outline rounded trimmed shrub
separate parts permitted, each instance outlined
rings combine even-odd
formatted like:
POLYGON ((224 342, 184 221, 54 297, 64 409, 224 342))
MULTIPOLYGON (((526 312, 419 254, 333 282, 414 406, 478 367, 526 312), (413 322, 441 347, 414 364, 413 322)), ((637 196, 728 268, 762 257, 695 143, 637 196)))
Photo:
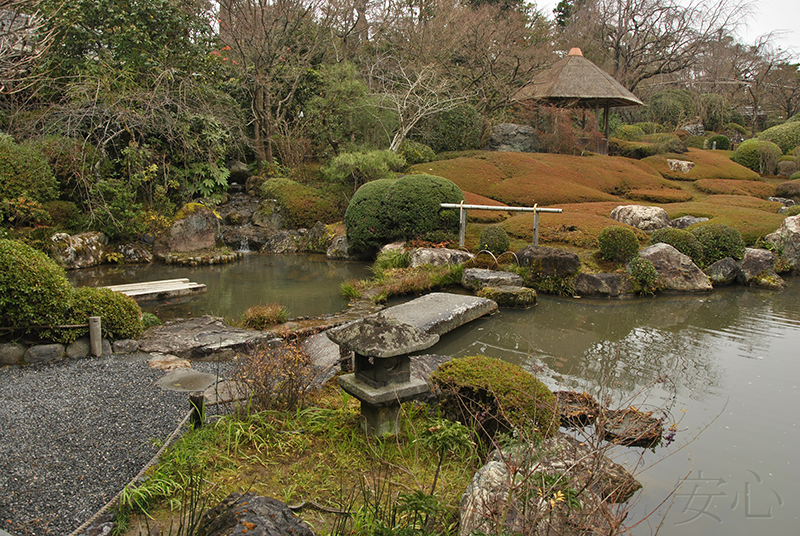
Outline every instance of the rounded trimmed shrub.
POLYGON ((782 153, 780 147, 774 143, 770 141, 755 138, 743 141, 737 148, 733 157, 733 161, 760 174, 774 174, 777 164, 782 153))
MULTIPOLYGON (((77 324, 87 323, 90 316, 97 316, 101 318, 102 333, 104 338, 115 339, 134 339, 140 337, 143 331, 142 312, 137 303, 130 297, 106 288, 92 287, 79 287, 74 290, 72 306, 72 321, 77 324)), ((89 333, 87 327, 86 330, 76 330, 72 333, 75 338, 89 333)))
POLYGON ((0 327, 18 328, 12 332, 2 331, 0 335, 37 335, 44 339, 62 340, 58 331, 49 327, 66 324, 73 293, 73 288, 66 278, 65 271, 44 253, 18 241, 5 239, 0 239, 0 327), (41 330, 37 326, 46 326, 41 330))
POLYGON ((392 230, 390 226, 390 220, 385 207, 385 199, 390 187, 395 183, 397 179, 380 179, 363 184, 355 193, 346 210, 345 217, 346 232, 349 247, 355 254, 371 255, 380 248, 383 244, 392 240, 392 230))
POLYGON ((143 330, 146 330, 152 327, 158 326, 164 324, 159 317, 152 313, 146 312, 142 312, 142 320, 143 330))
POLYGON ((708 138, 707 143, 708 149, 714 148, 714 143, 716 143, 716 150, 728 150, 730 147, 730 139, 724 135, 718 134, 708 138))
POLYGON ((502 227, 492 226, 483 229, 480 235, 479 242, 479 250, 487 250, 496 256, 506 252, 510 246, 510 240, 506 231, 502 227))
POLYGON ((634 125, 623 124, 614 129, 613 136, 626 141, 639 141, 644 137, 645 133, 641 127, 634 125))
POLYGON ((687 152, 687 144, 677 136, 673 134, 656 134, 654 135, 646 136, 645 140, 653 144, 654 149, 654 154, 662 154, 669 153, 682 154, 687 152))
POLYGON ((794 173, 789 177, 790 179, 791 180, 796 180, 800 179, 800 171, 798 171, 794 173))
POLYGON ((710 224, 700 226, 690 231, 697 239, 703 249, 703 260, 704 266, 710 265, 724 258, 729 257, 738 260, 743 258, 745 251, 745 244, 739 231, 723 224, 710 224))
POLYGON ((519 366, 482 355, 451 359, 431 374, 430 380, 439 394, 439 404, 448 419, 464 423, 469 427, 477 430, 482 439, 489 439, 499 432, 511 432, 515 430, 526 432, 529 439, 531 435, 548 436, 555 434, 560 427, 555 396, 543 383, 519 366))
POLYGON ((459 227, 459 217, 457 209, 442 209, 439 203, 458 203, 464 200, 463 192, 451 181, 442 177, 424 174, 404 176, 393 183, 387 192, 385 202, 385 208, 390 219, 390 224, 396 238, 415 239, 441 235, 441 231, 448 233, 457 232, 459 227))
POLYGON ((603 258, 610 261, 623 262, 627 262, 639 253, 639 242, 633 230, 624 227, 612 225, 603 229, 598 236, 598 242, 600 251, 603 258))
POLYGON ((800 122, 796 121, 791 121, 771 127, 758 134, 758 139, 773 142, 779 147, 783 154, 789 154, 795 147, 800 146, 800 122))
POLYGON ((407 139, 401 145, 399 149, 398 154, 405 160, 408 165, 413 165, 421 163, 425 163, 433 161, 436 157, 436 155, 432 148, 427 145, 407 139))
POLYGON ((324 196, 320 190, 296 182, 285 178, 272 178, 262 184, 260 190, 262 197, 276 199, 280 205, 286 212, 287 223, 291 226, 297 228, 312 228, 318 220, 323 223, 334 223, 340 216, 340 212, 332 201, 324 196))
POLYGON ((671 245, 680 252, 690 257, 696 265, 701 265, 703 260, 703 248, 693 233, 685 230, 668 227, 654 231, 651 235, 649 242, 652 245, 658 243, 663 243, 671 245))
POLYGON ((59 196, 58 184, 46 158, 30 143, 17 144, 9 137, 1 137, 0 142, 0 198, 24 197, 40 203, 55 199, 59 196))
MULTIPOLYGON (((789 181, 781 183, 776 187, 775 196, 788 198, 799 199, 800 197, 800 176, 789 181)), ((794 177, 793 174, 790 178, 794 177)))
POLYGON ((650 295, 654 294, 658 289, 658 274, 652 262, 648 259, 637 256, 631 260, 627 268, 633 281, 636 292, 650 295))

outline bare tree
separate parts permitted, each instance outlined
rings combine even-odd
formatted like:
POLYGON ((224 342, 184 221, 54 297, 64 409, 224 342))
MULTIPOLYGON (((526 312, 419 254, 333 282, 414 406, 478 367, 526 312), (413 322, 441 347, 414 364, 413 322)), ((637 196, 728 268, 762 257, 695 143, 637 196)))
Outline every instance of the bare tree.
POLYGON ((31 73, 31 68, 45 53, 52 39, 52 32, 44 31, 44 22, 38 11, 40 0, 0 0, 0 94, 7 94, 19 92, 30 87, 36 81, 31 73))
POLYGON ((780 63, 774 71, 772 80, 769 85, 769 93, 776 106, 787 119, 799 113, 800 113, 800 64, 787 62, 785 63, 780 63))
POLYGON ((378 106, 396 114, 397 124, 389 149, 396 153, 408 134, 420 120, 431 115, 453 109, 459 104, 467 100, 466 95, 456 89, 453 82, 440 74, 436 66, 432 64, 421 65, 407 64, 392 56, 378 58, 369 68, 369 78, 372 91, 378 99, 378 106))
POLYGON ((561 36, 565 46, 581 45, 587 57, 607 69, 630 90, 634 90, 641 82, 655 76, 683 71, 695 65, 707 45, 736 27, 748 13, 749 5, 739 0, 714 0, 710 3, 697 0, 682 2, 675 0, 590 0, 580 6, 572 16, 570 24, 561 36))
POLYGON ((220 37, 225 45, 222 54, 238 75, 250 100, 256 157, 259 162, 272 162, 275 138, 280 130, 285 130, 292 115, 296 96, 313 67, 320 63, 331 35, 327 10, 323 10, 323 0, 220 0, 220 37))

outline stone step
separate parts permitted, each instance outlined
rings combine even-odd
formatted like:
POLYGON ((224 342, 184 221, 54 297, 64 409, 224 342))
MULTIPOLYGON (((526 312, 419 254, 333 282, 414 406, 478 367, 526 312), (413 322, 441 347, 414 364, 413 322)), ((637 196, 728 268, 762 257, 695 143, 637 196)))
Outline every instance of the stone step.
POLYGON ((184 296, 207 291, 206 285, 190 281, 187 277, 178 279, 162 280, 109 286, 103 287, 114 291, 122 293, 133 298, 137 301, 158 300, 184 296))

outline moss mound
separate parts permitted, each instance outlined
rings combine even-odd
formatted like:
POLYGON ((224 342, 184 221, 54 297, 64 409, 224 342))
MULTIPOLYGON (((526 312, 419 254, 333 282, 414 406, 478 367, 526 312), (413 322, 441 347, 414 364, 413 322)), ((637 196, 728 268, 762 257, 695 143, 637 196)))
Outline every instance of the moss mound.
POLYGON ((324 196, 321 190, 307 186, 285 178, 273 178, 268 180, 261 185, 261 196, 268 198, 276 199, 286 213, 287 223, 291 226, 297 228, 312 228, 318 220, 323 223, 332 223, 338 220, 340 216, 339 210, 334 202, 324 196))
POLYGON ((748 181, 717 179, 703 179, 695 182, 695 186, 702 192, 714 195, 720 194, 725 195, 751 196, 765 199, 775 195, 776 188, 772 185, 761 181, 748 181))
POLYGON ((555 397, 546 386, 529 373, 515 365, 489 357, 479 355, 453 359, 442 365, 431 376, 431 380, 439 394, 440 405, 449 419, 464 423, 482 432, 483 438, 493 438, 496 433, 517 430, 548 437, 557 431, 559 422, 555 397))
POLYGON ((649 157, 642 160, 664 177, 671 180, 692 181, 707 179, 745 180, 760 180, 759 174, 743 166, 734 162, 722 151, 713 151, 691 148, 684 154, 663 154, 649 157), (694 162, 695 166, 687 173, 671 170, 667 162, 670 158, 694 162))
POLYGON ((639 243, 635 233, 630 228, 618 226, 610 226, 603 229, 598 237, 598 243, 601 254, 603 258, 610 261, 627 262, 638 254, 639 248, 639 243))

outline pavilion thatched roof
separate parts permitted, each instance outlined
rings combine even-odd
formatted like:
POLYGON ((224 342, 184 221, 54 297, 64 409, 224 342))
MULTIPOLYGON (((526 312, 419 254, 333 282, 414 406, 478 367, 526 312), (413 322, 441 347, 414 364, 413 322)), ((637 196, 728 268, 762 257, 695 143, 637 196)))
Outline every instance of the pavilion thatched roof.
POLYGON ((512 96, 512 102, 538 101, 565 107, 580 107, 584 108, 605 107, 616 107, 644 105, 639 99, 607 73, 585 58, 579 48, 572 48, 569 54, 535 77, 512 96))

